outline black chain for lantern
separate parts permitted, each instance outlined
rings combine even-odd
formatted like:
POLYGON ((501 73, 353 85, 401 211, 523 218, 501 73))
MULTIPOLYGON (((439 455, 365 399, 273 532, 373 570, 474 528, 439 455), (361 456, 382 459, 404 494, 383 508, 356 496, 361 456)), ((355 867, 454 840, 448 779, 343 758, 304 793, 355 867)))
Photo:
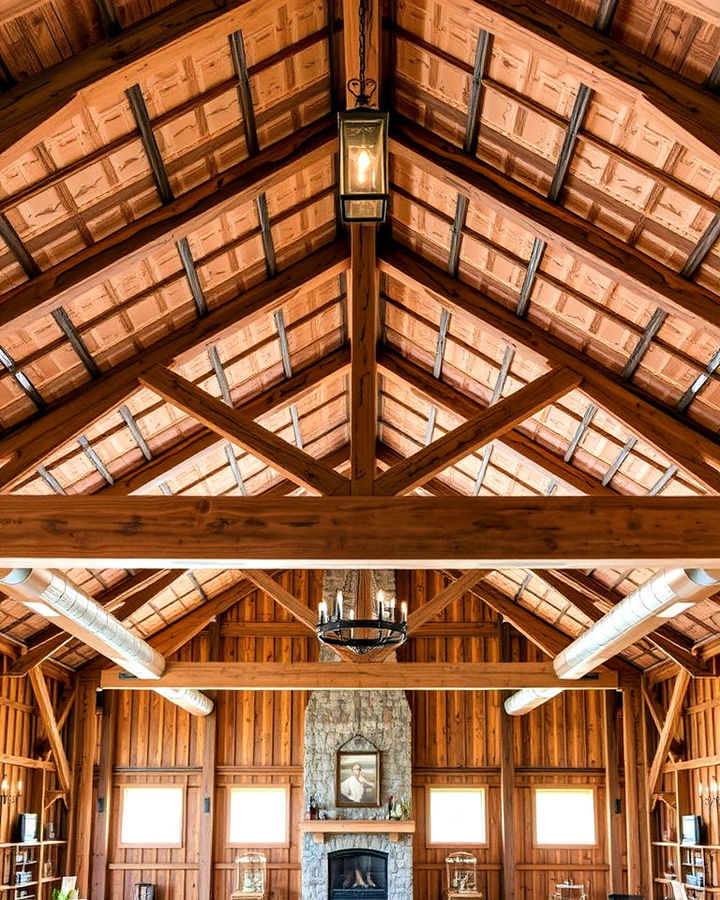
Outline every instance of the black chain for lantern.
POLYGON ((365 73, 366 59, 366 34, 367 12, 366 0, 359 0, 359 77, 350 79, 347 84, 347 89, 356 99, 356 107, 369 107, 377 86, 376 80, 367 78, 365 73))

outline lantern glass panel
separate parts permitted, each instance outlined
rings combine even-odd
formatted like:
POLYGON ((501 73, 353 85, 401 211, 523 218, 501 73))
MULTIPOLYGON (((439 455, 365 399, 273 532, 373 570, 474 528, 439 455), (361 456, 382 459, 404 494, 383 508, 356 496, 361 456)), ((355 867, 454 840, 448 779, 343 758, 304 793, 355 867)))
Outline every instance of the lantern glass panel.
POLYGON ((340 189, 343 220, 348 221, 383 221, 387 207, 387 114, 371 110, 354 110, 340 115, 340 140, 341 144, 340 189))

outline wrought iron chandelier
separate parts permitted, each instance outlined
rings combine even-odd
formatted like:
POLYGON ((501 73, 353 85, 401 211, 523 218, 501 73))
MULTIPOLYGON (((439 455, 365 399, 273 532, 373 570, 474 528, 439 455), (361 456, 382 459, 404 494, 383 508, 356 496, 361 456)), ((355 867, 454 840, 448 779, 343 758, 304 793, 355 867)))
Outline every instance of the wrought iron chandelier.
POLYGON ((400 603, 399 618, 395 598, 387 598, 382 590, 378 590, 373 598, 371 581, 372 575, 370 570, 361 570, 358 576, 357 599, 354 609, 346 609, 343 593, 338 589, 335 599, 334 609, 330 612, 325 601, 320 602, 318 609, 318 621, 315 627, 318 638, 321 642, 332 647, 343 647, 360 656, 378 648, 400 646, 407 639, 407 602, 400 603))
POLYGON ((341 217, 344 222, 385 222, 389 198, 388 177, 388 113, 379 111, 371 107, 372 99, 377 87, 375 80, 366 77, 366 32, 368 17, 366 0, 359 0, 359 76, 347 81, 347 90, 356 100, 355 108, 338 113, 340 145, 339 161, 340 203, 341 217))

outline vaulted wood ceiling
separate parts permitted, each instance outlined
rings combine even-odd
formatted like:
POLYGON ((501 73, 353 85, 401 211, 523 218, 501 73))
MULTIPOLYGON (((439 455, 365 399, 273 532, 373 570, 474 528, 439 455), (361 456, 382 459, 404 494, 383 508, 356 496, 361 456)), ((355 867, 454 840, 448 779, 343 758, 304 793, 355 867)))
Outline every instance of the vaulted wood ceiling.
MULTIPOLYGON (((720 494, 720 314, 720 17, 709 0, 505 0, 385 0, 382 6, 381 99, 391 114, 389 223, 373 242, 350 239, 337 218, 334 113, 345 104, 344 4, 330 0, 255 0, 237 4, 51 0, 0 7, 1 97, 0 182, 0 491, 14 495, 153 494, 208 496, 334 494, 375 459, 377 492, 493 496, 699 496, 720 494), (379 277, 377 348, 373 300, 357 303, 379 277), (377 386, 377 406, 354 401, 367 384, 377 386)), ((493 608, 541 641, 546 622, 573 636, 651 573, 606 568, 588 572, 496 571, 474 588, 493 608)), ((254 587, 240 571, 142 572, 78 569, 69 576, 148 636, 195 610, 192 629, 254 587)), ((710 599, 626 654, 643 668, 670 658, 692 669, 700 658, 690 652, 720 633, 720 604, 710 599)), ((55 636, 22 607, 5 598, 0 605, 0 630, 35 647, 55 636)), ((76 667, 91 654, 74 644, 56 649, 56 657, 76 667)))

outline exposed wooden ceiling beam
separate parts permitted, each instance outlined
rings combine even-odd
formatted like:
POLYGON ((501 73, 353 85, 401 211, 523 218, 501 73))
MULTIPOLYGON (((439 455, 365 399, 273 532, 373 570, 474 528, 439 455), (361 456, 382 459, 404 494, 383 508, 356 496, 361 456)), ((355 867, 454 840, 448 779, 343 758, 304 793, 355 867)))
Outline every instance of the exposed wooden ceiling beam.
POLYGON ((658 739, 658 744, 652 762, 648 778, 648 792, 651 796, 658 790, 663 768, 677 728, 682 711, 682 707, 690 681, 690 674, 682 668, 677 674, 662 730, 658 739))
POLYGON ((328 117, 292 134, 253 157, 242 162, 143 216, 6 293, 0 304, 0 328, 21 328, 100 285, 124 266, 141 263, 168 242, 177 242, 196 229, 247 202, 318 160, 328 157, 336 146, 336 129, 328 117))
POLYGON ((71 788, 70 768, 59 728, 56 721, 51 699, 43 673, 40 669, 36 668, 31 670, 29 674, 42 722, 48 737, 53 756, 59 784, 62 791, 69 792, 71 788))
POLYGON ((682 566, 720 568, 720 505, 714 497, 591 498, 583 497, 436 498, 284 497, 39 497, 25 495, 0 498, 0 522, 3 526, 2 566, 70 566, 143 568, 161 561, 168 568, 368 567, 393 568, 591 568, 599 566, 641 567, 682 566))
POLYGON ((82 107, 83 95, 90 92, 93 99, 100 99, 104 95, 118 95, 141 79, 150 67, 157 69, 176 63, 178 58, 191 52, 190 45, 201 46, 225 36, 241 27, 248 18, 263 5, 263 0, 236 3, 232 10, 211 0, 185 0, 128 28, 114 38, 94 44, 84 51, 36 75, 3 93, 0 106, 3 127, 0 139, 0 159, 5 164, 8 149, 18 157, 57 130, 59 113, 65 118, 78 114, 82 107))
POLYGON ((705 329, 709 323, 720 329, 717 296, 711 291, 687 279, 586 219, 555 204, 494 168, 462 152, 460 148, 405 119, 394 116, 389 148, 406 162, 416 165, 456 191, 464 194, 482 207, 488 207, 519 223, 537 237, 586 262, 597 271, 666 310, 678 314, 698 328, 705 329))
MULTIPOLYGON (((350 400, 351 493, 357 495, 372 495, 376 468, 375 450, 377 431, 377 384, 376 349, 378 336, 379 278, 376 262, 376 225, 359 223, 350 225, 351 260, 348 284, 349 325, 351 346, 350 400)), ((380 54, 381 26, 381 6, 377 3, 366 3, 365 68, 366 77, 375 83, 375 93, 371 101, 374 105, 382 95, 380 54)), ((343 50, 346 78, 350 79, 358 77, 359 49, 359 11, 358 0, 343 0, 343 50)), ((355 105, 355 96, 346 88, 345 100, 348 110, 355 105)))
POLYGON ((376 358, 378 334, 379 276, 377 269, 375 225, 351 225, 351 259, 348 289, 351 354, 350 397, 351 494, 373 494, 376 463, 375 451, 377 430, 378 391, 376 358))
MULTIPOLYGON (((441 380, 435 378, 432 374, 388 347, 381 349, 378 358, 379 370, 386 376, 398 381, 430 402, 469 419, 481 413, 486 407, 466 393, 441 380)), ((584 494, 592 496, 617 496, 615 492, 603 486, 597 479, 568 463, 548 449, 537 443, 516 428, 499 439, 499 444, 584 494)))
MULTIPOLYGON (((255 419, 282 405, 296 402, 327 380, 340 376, 348 370, 350 358, 348 347, 341 347, 307 366, 294 372, 292 376, 279 382, 238 404, 235 408, 244 416, 255 419)), ((101 488, 97 493, 125 495, 142 491, 156 486, 160 481, 185 468, 212 448, 222 443, 216 432, 202 427, 192 435, 166 448, 151 460, 125 475, 115 479, 114 485, 101 488)))
POLYGON ((197 387, 177 373, 158 365, 140 375, 140 382, 163 398, 227 440, 240 446, 277 471, 312 493, 323 495, 349 494, 349 484, 347 479, 318 460, 254 422, 252 418, 245 416, 197 387))
POLYGON ((421 485, 442 471, 481 447, 504 434, 555 400, 571 392, 583 379, 570 369, 558 368, 550 371, 467 421, 388 470, 377 478, 375 493, 389 496, 406 493, 421 485))
POLYGON ((210 312, 205 318, 189 324, 149 346, 139 355, 121 364, 74 393, 57 405, 0 442, 0 458, 7 457, 11 459, 0 471, 0 491, 6 492, 19 484, 51 453, 86 430, 93 423, 125 401, 137 389, 139 374, 157 364, 182 363, 218 340, 241 321, 247 320, 261 311, 271 311, 299 292, 312 289, 346 270, 348 249, 344 240, 325 247, 280 272, 272 279, 254 286, 235 299, 210 312))
MULTIPOLYGON (((222 625, 222 635, 228 637, 306 639, 315 637, 306 626, 298 622, 244 620, 237 622, 227 622, 222 625)), ((492 621, 452 622, 437 621, 429 623, 410 633, 408 639, 443 638, 463 638, 496 637, 498 633, 498 625, 492 621)))
MULTIPOLYGON (((582 593, 598 604, 602 613, 606 612, 613 607, 623 599, 623 595, 609 588, 594 578, 581 572, 565 569, 547 573, 552 581, 560 585, 566 585, 565 591, 569 589, 582 593)), ((653 637, 662 636, 679 648, 688 651, 692 651, 694 641, 678 631, 669 624, 664 624, 653 633, 653 637)))
MULTIPOLYGON (((255 585, 246 579, 242 580, 221 592, 155 633, 147 639, 149 644, 163 656, 171 656, 208 626, 212 621, 255 591, 255 585)), ((83 666, 84 670, 98 671, 112 667, 112 662, 104 656, 97 656, 83 666)))
POLYGON ((121 679, 119 670, 105 671, 101 677, 101 688, 143 690, 160 687, 191 687, 199 689, 250 690, 370 689, 381 690, 491 690, 530 687, 559 687, 583 690, 615 690, 619 684, 617 674, 607 671, 599 671, 596 678, 585 680, 560 680, 555 674, 550 663, 376 663, 366 666, 340 662, 330 665, 319 663, 189 663, 169 662, 163 676, 156 680, 121 679))
MULTIPOLYGON (((720 154, 720 124, 716 112, 716 100, 711 94, 677 73, 626 47, 557 9, 535 0, 451 0, 450 4, 473 27, 485 28, 499 38, 507 38, 557 65, 594 89, 611 89, 627 103, 647 104, 664 118, 673 135, 684 132, 689 146, 706 154, 708 149, 720 154)), ((690 0, 696 4, 712 5, 711 0, 690 0)))
POLYGON ((465 283, 453 278, 437 266, 397 244, 381 249, 381 269, 402 283, 429 293, 479 319, 508 342, 522 348, 524 353, 573 369, 583 376, 582 391, 596 404, 618 419, 630 430, 639 434, 662 454, 666 455, 710 491, 720 494, 720 445, 645 397, 639 396, 635 388, 620 381, 616 375, 603 372, 581 352, 566 344, 557 336, 526 320, 519 320, 512 312, 465 283))
MULTIPOLYGON (((417 636, 420 629, 438 615, 451 603, 459 598, 490 573, 490 570, 475 569, 461 574, 430 599, 408 615, 407 624, 408 637, 417 636)), ((362 657, 362 662, 369 662, 382 661, 392 656, 397 648, 391 646, 370 651, 362 657)))

